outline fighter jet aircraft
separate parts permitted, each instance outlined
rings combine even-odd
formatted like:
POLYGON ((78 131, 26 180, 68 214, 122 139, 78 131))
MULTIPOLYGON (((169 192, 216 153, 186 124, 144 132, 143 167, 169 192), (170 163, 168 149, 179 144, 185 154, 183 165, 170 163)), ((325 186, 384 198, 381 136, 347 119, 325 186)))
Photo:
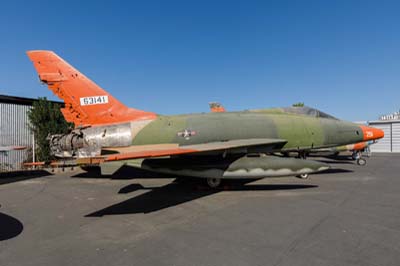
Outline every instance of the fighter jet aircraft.
POLYGON ((66 120, 75 124, 75 129, 67 135, 53 135, 50 140, 52 152, 57 156, 63 158, 75 158, 79 165, 100 165, 103 173, 109 174, 114 172, 124 165, 128 165, 153 172, 183 176, 205 178, 209 187, 218 187, 222 179, 257 178, 285 176, 299 176, 305 178, 308 174, 328 169, 329 165, 319 162, 274 156, 275 152, 305 151, 314 148, 322 148, 343 145, 382 138, 384 134, 381 130, 334 119, 319 111, 313 109, 313 115, 293 112, 285 112, 269 109, 238 112, 217 112, 166 116, 127 107, 51 51, 29 51, 27 53, 38 73, 40 81, 48 85, 50 90, 66 102, 62 112, 66 120))

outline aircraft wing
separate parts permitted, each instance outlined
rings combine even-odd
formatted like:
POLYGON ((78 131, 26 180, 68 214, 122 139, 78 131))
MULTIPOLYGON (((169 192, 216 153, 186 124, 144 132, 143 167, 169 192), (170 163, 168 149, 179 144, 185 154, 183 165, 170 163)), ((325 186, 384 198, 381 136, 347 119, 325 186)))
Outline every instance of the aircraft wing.
POLYGON ((147 145, 136 145, 127 147, 113 148, 103 148, 102 152, 115 152, 111 154, 100 157, 92 158, 82 158, 78 159, 78 164, 88 163, 92 163, 108 161, 117 161, 122 160, 135 159, 181 155, 198 154, 208 152, 220 152, 236 150, 244 150, 245 153, 250 148, 254 148, 261 147, 265 150, 283 146, 288 141, 281 139, 239 139, 237 140, 232 140, 190 145, 167 144, 147 145))

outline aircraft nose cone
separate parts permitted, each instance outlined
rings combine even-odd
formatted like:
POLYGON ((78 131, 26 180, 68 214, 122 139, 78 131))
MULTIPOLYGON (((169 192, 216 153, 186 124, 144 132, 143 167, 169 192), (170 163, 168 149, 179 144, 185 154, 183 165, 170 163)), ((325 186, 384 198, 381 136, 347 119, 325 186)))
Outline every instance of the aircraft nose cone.
POLYGON ((380 129, 375 128, 371 127, 364 126, 360 126, 361 129, 363 133, 363 140, 366 141, 379 139, 384 137, 384 132, 380 129))

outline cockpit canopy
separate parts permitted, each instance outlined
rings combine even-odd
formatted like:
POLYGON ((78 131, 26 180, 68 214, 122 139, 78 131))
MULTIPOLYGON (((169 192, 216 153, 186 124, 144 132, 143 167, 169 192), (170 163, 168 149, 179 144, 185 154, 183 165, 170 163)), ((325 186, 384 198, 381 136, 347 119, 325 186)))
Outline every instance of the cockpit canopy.
POLYGON ((286 107, 281 109, 285 110, 283 111, 289 113, 300 114, 309 116, 325 118, 338 120, 338 119, 332 116, 317 109, 305 106, 306 107, 286 107))
POLYGON ((302 107, 290 107, 276 108, 266 109, 256 110, 252 110, 250 111, 257 112, 269 113, 273 114, 286 113, 294 114, 303 115, 322 118, 338 120, 338 119, 332 116, 317 109, 306 106, 302 107))

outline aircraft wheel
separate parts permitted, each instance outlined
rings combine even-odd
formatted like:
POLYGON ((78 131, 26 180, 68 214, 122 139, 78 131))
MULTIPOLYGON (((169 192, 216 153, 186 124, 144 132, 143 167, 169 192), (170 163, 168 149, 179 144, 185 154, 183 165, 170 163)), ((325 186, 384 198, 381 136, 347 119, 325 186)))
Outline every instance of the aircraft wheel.
POLYGON ((214 189, 219 187, 220 186, 222 181, 221 178, 207 178, 207 184, 209 187, 214 189))
POLYGON ((365 166, 367 162, 366 161, 365 159, 361 158, 360 157, 357 161, 357 164, 361 166, 365 166))
POLYGON ((298 177, 296 178, 304 179, 308 179, 309 175, 310 174, 301 174, 295 177, 298 177))

